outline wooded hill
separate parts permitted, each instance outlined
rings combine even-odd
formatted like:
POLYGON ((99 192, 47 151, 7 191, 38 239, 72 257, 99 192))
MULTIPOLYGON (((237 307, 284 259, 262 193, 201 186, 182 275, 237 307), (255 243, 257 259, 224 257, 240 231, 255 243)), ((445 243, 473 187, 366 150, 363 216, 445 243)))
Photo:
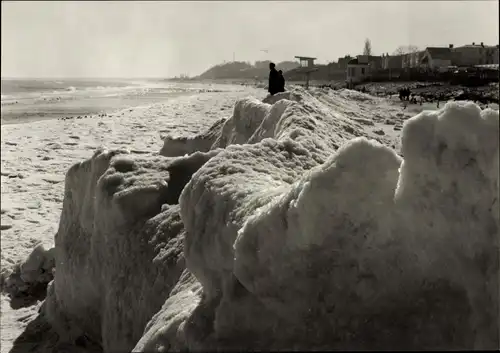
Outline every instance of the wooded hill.
MULTIPOLYGON (((194 79, 208 79, 212 80, 221 79, 256 79, 260 80, 267 79, 269 74, 269 65, 270 61, 257 61, 253 65, 247 62, 242 62, 236 61, 217 65, 212 67, 194 79)), ((298 67, 299 63, 292 61, 285 61, 276 64, 277 70, 281 70, 285 72, 289 71, 298 67)))

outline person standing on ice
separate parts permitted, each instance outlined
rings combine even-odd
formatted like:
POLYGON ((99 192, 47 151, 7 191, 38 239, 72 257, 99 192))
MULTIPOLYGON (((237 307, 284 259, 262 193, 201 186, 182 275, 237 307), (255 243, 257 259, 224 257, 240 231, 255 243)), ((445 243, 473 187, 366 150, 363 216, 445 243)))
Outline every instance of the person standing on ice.
POLYGON ((280 70, 278 71, 279 75, 279 88, 278 92, 285 92, 285 78, 284 78, 282 70, 280 70))
POLYGON ((279 74, 275 67, 275 64, 271 62, 269 65, 270 71, 269 75, 268 92, 269 92, 271 96, 279 92, 280 80, 279 74))

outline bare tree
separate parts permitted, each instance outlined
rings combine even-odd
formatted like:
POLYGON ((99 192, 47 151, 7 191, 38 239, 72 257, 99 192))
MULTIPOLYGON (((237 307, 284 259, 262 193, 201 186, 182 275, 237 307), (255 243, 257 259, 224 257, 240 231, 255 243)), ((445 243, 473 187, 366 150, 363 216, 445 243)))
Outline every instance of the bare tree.
POLYGON ((406 54, 406 47, 402 46, 399 46, 393 53, 393 55, 401 55, 406 54))
POLYGON ((420 49, 416 46, 412 45, 407 45, 409 46, 400 46, 394 51, 393 55, 400 55, 418 52, 419 50, 420 49))
POLYGON ((416 46, 414 45, 408 45, 407 47, 408 53, 415 53, 421 50, 416 46))
POLYGON ((372 48, 370 39, 366 38, 368 39, 365 39, 364 46, 363 55, 368 55, 368 56, 372 55, 372 48))

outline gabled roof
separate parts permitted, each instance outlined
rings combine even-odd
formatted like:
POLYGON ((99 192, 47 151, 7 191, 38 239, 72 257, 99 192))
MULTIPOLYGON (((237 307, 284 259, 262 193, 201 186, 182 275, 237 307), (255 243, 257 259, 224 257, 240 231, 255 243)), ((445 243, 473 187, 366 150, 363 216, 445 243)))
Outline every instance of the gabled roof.
POLYGON ((452 52, 450 48, 438 47, 428 47, 427 46, 426 51, 431 55, 432 59, 445 60, 451 60, 452 55, 452 52))

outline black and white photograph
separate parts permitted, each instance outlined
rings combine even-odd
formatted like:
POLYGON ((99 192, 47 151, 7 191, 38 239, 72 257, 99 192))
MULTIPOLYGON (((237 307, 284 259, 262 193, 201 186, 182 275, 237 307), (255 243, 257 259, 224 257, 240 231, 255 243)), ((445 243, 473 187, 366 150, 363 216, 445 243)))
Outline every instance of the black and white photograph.
POLYGON ((500 350, 499 69, 499 0, 429 1, 351 1, 53 1, 1 1, 1 192, 0 353, 56 353, 316 351, 403 351, 500 350))

